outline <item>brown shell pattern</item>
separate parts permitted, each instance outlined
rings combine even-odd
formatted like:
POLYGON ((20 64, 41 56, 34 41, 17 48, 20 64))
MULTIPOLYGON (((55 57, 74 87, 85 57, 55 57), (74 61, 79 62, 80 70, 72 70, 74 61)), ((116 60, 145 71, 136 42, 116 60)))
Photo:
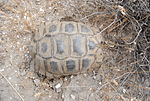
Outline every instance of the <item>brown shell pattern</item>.
POLYGON ((97 41, 95 36, 94 38, 94 34, 90 27, 84 24, 70 21, 62 22, 50 23, 45 25, 41 25, 41 26, 38 33, 35 37, 36 43, 36 47, 35 66, 35 71, 40 74, 48 76, 56 74, 57 75, 66 75, 75 74, 87 71, 92 65, 95 61, 95 55, 98 48, 97 47, 97 41))

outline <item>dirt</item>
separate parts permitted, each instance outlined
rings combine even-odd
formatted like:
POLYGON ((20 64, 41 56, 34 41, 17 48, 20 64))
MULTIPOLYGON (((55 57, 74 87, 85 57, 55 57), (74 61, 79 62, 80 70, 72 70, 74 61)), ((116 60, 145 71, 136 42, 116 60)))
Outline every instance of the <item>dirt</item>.
MULTIPOLYGON (((106 40, 110 45, 106 46, 104 45, 101 51, 100 51, 103 57, 99 57, 102 62, 100 62, 96 69, 91 72, 82 74, 68 76, 59 78, 55 78, 51 80, 43 77, 40 77, 35 73, 32 65, 30 65, 31 57, 29 53, 28 46, 30 46, 32 39, 32 35, 35 34, 37 28, 40 23, 45 19, 51 21, 56 20, 60 20, 67 15, 68 16, 75 16, 75 19, 79 18, 87 18, 81 17, 85 14, 77 14, 78 11, 73 12, 74 7, 78 8, 78 3, 82 5, 83 0, 75 1, 74 0, 70 1, 53 0, 48 2, 49 6, 45 5, 47 4, 46 0, 31 0, 27 2, 21 0, 21 5, 17 6, 15 5, 18 3, 17 0, 7 0, 9 1, 7 5, 12 5, 9 7, 15 7, 13 8, 3 9, 8 7, 6 6, 1 7, 1 11, 5 12, 4 17, 2 12, 0 12, 0 26, 2 27, 0 31, 0 101, 149 101, 150 99, 150 82, 149 75, 147 71, 145 73, 145 68, 141 73, 142 77, 136 73, 138 70, 134 68, 130 65, 124 65, 133 60, 125 60, 121 57, 121 61, 119 61, 120 64, 113 64, 120 59, 119 55, 124 56, 125 59, 130 54, 132 54, 132 48, 125 54, 119 53, 120 51, 116 50, 114 43, 111 43, 106 40), (22 15, 26 15, 27 19, 21 18, 22 15), (108 47, 113 50, 108 52, 108 47), (143 71, 144 71, 145 75, 142 75, 143 71), (12 21, 11 17, 14 19, 12 21)), ((94 30, 97 32, 102 30, 112 22, 112 17, 105 16, 101 18, 109 19, 104 23, 105 20, 101 20, 101 22, 95 22, 101 24, 101 27, 97 26, 94 30)), ((90 23, 85 19, 84 23, 94 26, 96 26, 94 22, 90 23)), ((89 19, 92 21, 99 16, 89 19)), ((94 10, 90 8, 90 10, 85 15, 94 10)), ((114 28, 107 28, 111 30, 114 28)), ((80 8, 82 12, 83 9, 80 8)))

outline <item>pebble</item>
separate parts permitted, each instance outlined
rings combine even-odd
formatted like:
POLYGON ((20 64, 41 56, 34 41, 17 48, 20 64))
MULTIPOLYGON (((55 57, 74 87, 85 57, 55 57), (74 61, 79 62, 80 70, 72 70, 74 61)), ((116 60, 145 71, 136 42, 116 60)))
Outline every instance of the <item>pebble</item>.
POLYGON ((62 84, 60 83, 59 83, 55 86, 56 92, 61 92, 61 88, 62 84))
POLYGON ((87 75, 85 72, 84 74, 85 78, 87 75))
POLYGON ((65 96, 64 95, 63 93, 62 96, 63 100, 65 96))
POLYGON ((35 79, 34 82, 36 86, 40 85, 40 80, 39 79, 35 79))
POLYGON ((99 82, 99 85, 103 84, 101 83, 103 82, 99 82))
POLYGON ((72 74, 70 78, 72 79, 74 76, 72 74))
POLYGON ((70 95, 73 100, 75 100, 75 96, 72 94, 70 95))
POLYGON ((123 93, 126 93, 126 89, 123 89, 123 93))
POLYGON ((43 12, 44 12, 44 9, 40 8, 40 11, 43 12))
POLYGON ((131 101, 141 101, 139 100, 134 97, 135 98, 131 98, 131 101))
POLYGON ((68 80, 66 76, 64 79, 64 81, 67 81, 68 80))
POLYGON ((57 89, 61 87, 61 84, 59 83, 54 87, 57 89))
POLYGON ((10 100, 12 100, 12 97, 10 97, 10 100))
POLYGON ((5 33, 7 32, 2 32, 3 35, 7 34, 5 33))
POLYGON ((25 76, 27 72, 25 70, 21 72, 20 73, 21 76, 25 76))
POLYGON ((96 78, 96 76, 93 76, 94 81, 96 78))
POLYGON ((116 84, 114 85, 117 86, 119 85, 117 81, 116 80, 112 80, 112 83, 116 84))
POLYGON ((4 70, 5 69, 0 69, 0 72, 3 72, 4 70))

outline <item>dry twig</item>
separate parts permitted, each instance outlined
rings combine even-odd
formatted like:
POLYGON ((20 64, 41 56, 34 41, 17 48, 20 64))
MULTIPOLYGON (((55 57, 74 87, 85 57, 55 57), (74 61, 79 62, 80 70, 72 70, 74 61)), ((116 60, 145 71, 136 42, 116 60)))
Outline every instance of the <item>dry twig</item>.
POLYGON ((15 88, 12 84, 1 71, 0 73, 3 78, 4 76, 4 78, 12 88, 20 98, 22 101, 25 101, 23 98, 15 88))

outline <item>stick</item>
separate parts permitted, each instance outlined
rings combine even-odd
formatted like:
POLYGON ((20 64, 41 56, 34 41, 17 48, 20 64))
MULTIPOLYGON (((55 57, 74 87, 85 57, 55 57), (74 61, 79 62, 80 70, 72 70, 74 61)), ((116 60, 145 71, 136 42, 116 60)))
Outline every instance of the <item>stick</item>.
POLYGON ((1 71, 0 73, 8 83, 13 89, 16 93, 21 99, 23 101, 25 101, 23 98, 15 88, 12 84, 1 71))

